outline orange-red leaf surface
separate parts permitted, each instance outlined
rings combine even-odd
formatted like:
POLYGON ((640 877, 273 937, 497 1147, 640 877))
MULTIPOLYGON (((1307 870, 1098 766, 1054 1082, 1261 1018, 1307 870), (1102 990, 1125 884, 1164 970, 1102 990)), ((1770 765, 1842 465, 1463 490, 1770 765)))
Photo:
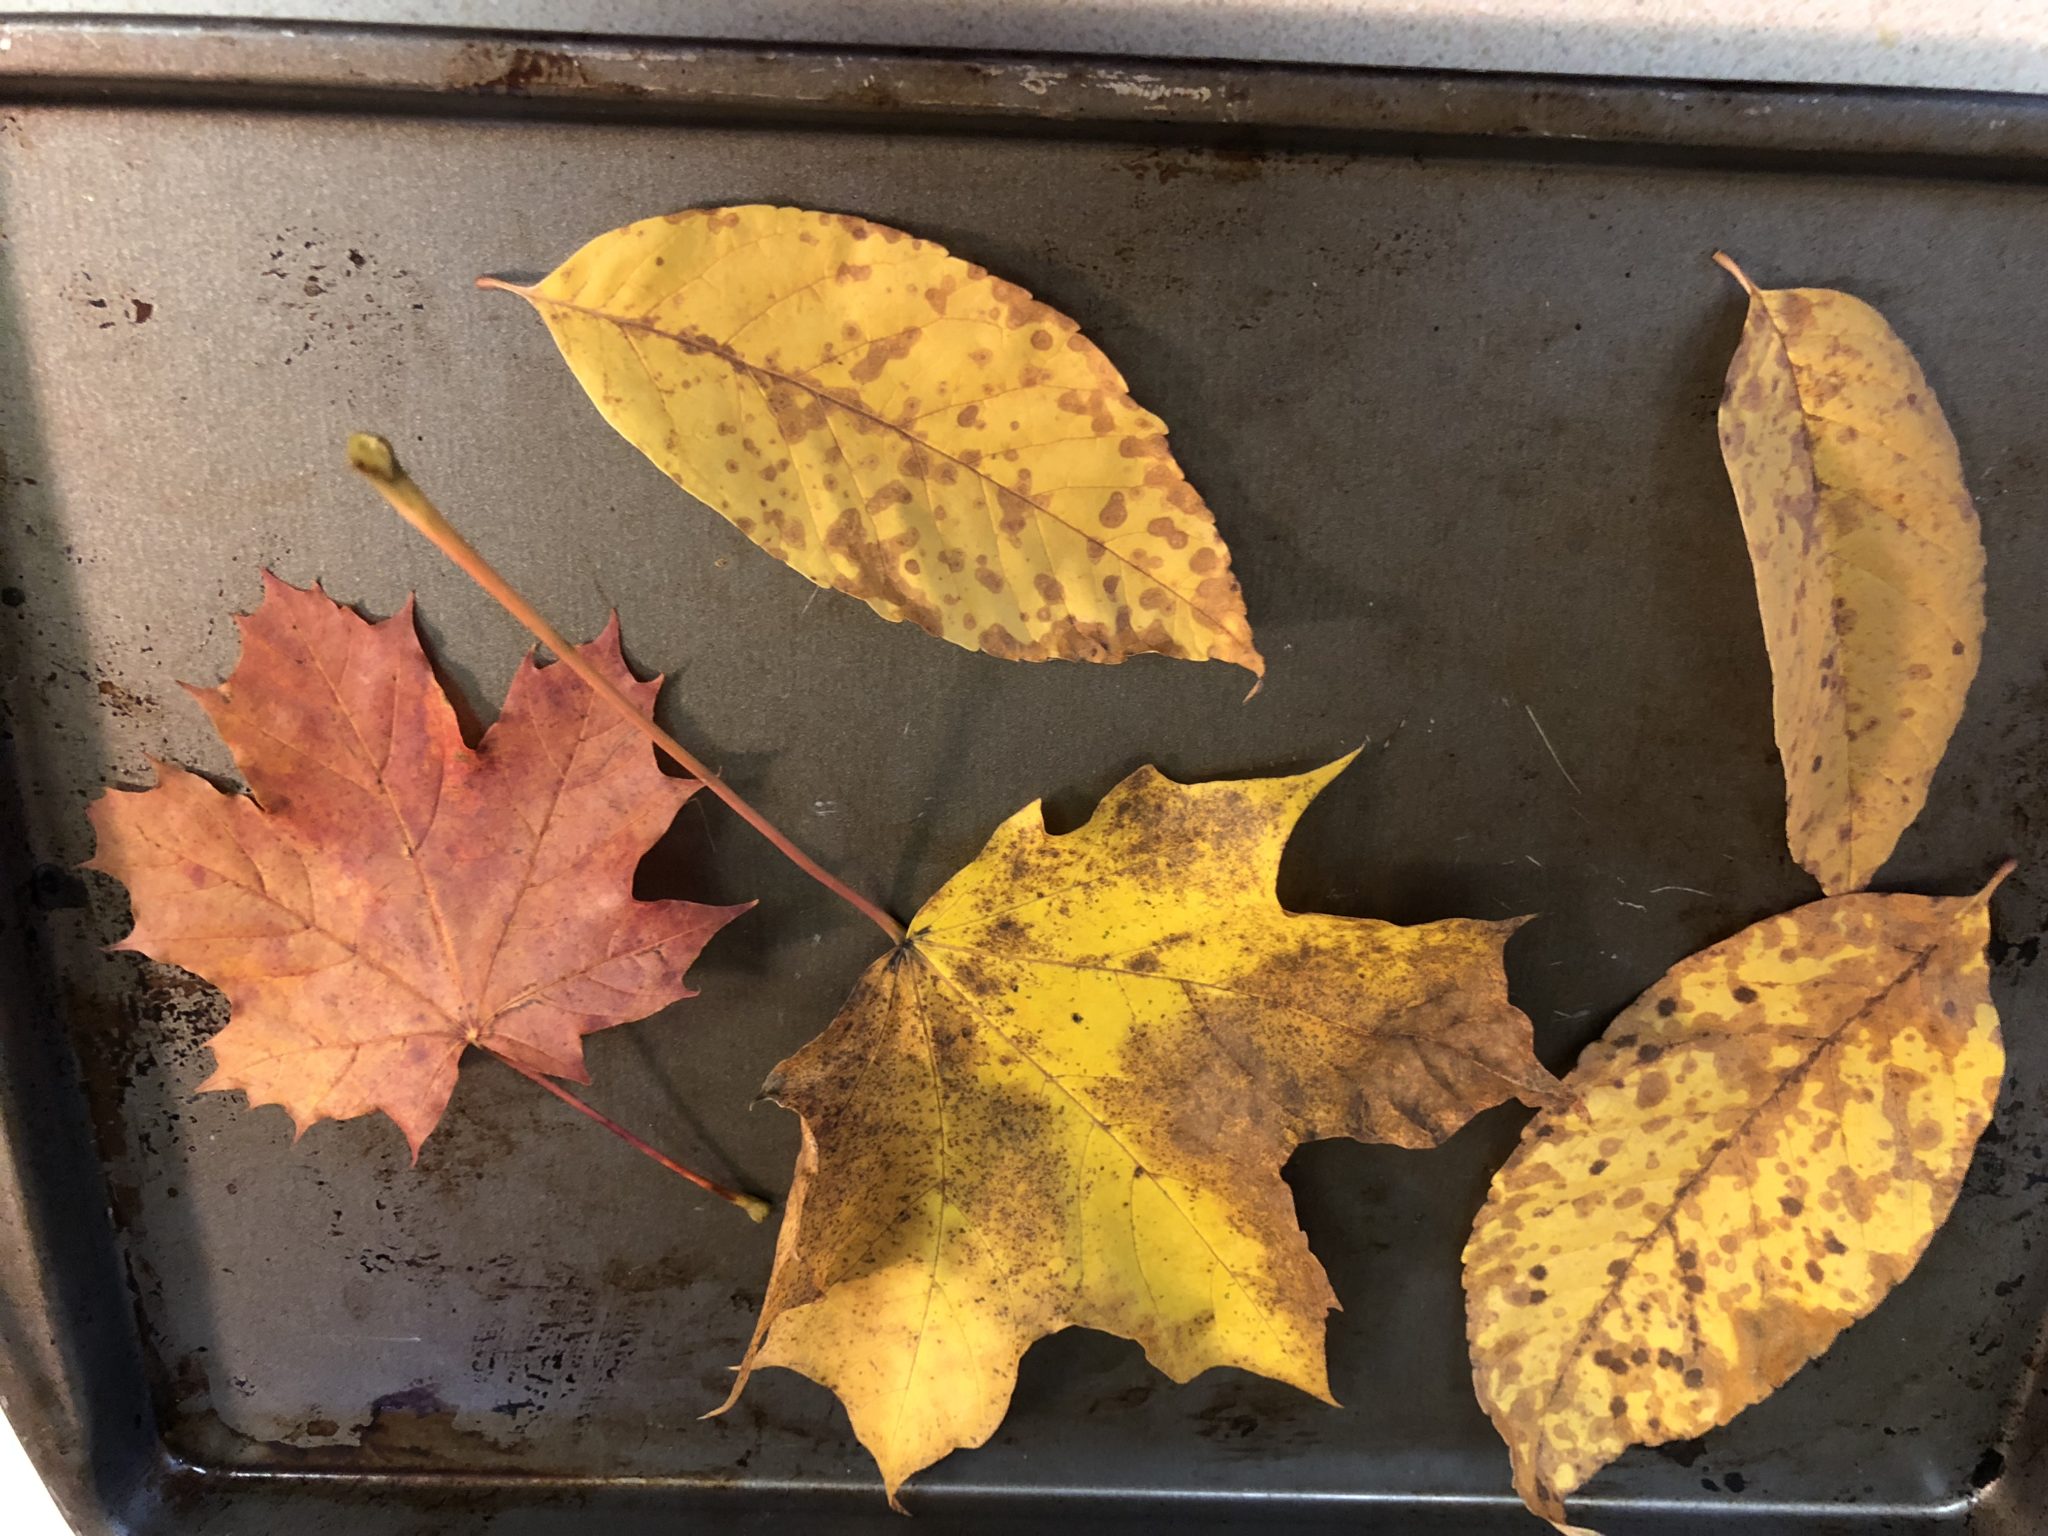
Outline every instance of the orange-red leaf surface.
MULTIPOLYGON (((709 937, 745 908, 633 899, 633 870, 698 785, 662 774, 649 745, 564 667, 521 663, 498 720, 472 750, 416 636, 411 607, 380 623, 266 574, 262 607, 238 619, 244 646, 235 671, 219 688, 191 690, 232 752, 252 794, 226 793, 179 767, 161 763, 155 788, 105 793, 90 809, 99 844, 92 863, 129 889, 136 925, 119 946, 192 971, 227 993, 233 1018, 211 1042, 217 1068, 203 1088, 246 1091, 252 1104, 282 1104, 299 1127, 383 1110, 417 1151, 446 1108, 466 1046, 477 1045, 529 1070, 584 1083, 582 1035, 645 1016, 691 993, 683 976, 709 937)), ((661 680, 637 681, 622 660, 616 620, 582 653, 648 711, 661 680)))

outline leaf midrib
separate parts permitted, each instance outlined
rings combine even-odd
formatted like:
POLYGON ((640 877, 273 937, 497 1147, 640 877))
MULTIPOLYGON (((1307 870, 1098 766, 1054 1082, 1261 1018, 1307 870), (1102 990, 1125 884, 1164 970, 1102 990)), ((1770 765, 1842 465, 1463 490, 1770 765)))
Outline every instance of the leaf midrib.
POLYGON ((952 463, 984 485, 1025 501, 1042 517, 1106 551, 1110 557, 1215 626, 1223 635, 1234 635, 1228 619, 1164 581, 1099 538, 1075 525, 1032 496, 1005 486, 980 469, 932 442, 858 403, 827 391, 826 387, 749 359, 703 336, 685 336, 647 321, 549 295, 536 288, 515 289, 535 306, 544 304, 662 339, 691 352, 719 360, 737 372, 770 379, 797 389, 828 407, 862 418, 919 449, 952 463))
MULTIPOLYGON (((1790 332, 1780 322, 1762 290, 1754 293, 1751 301, 1762 311, 1792 385, 1805 452, 1805 469, 1814 493, 1816 521, 1821 497, 1828 491, 1851 492, 1853 488, 1836 485, 1822 478, 1814 422, 1851 426, 1860 433, 1867 430, 1841 418, 1822 413, 1807 397, 1805 372, 1793 357, 1790 332)), ((1852 712, 1846 685, 1824 692, 1825 716, 1831 728, 1829 757, 1845 761, 1845 778, 1858 779, 1874 769, 1872 764, 1857 772, 1858 755, 1847 733, 1852 712)), ((1853 853, 1861 839, 1869 835, 1857 826, 1859 794, 1854 783, 1849 783, 1841 814, 1850 831, 1844 841, 1852 880, 1861 867, 1853 853)), ((1840 610, 1830 601, 1827 618, 1829 638, 1838 659, 1846 656, 1846 631, 1841 627, 1840 610)), ((1848 562, 1824 547, 1816 564, 1823 568, 1836 559, 1845 567, 1872 574, 1860 566, 1848 567, 1848 562)), ((1840 593, 1835 579, 1827 578, 1827 590, 1834 595, 1840 593)), ((1923 604, 1911 603, 1916 608, 1931 613, 1923 604)), ((1838 677, 1846 674, 1846 664, 1838 669, 1838 677)), ((1891 777, 1878 768, 1879 777, 1891 777)))
POLYGON ((1841 1042, 1845 1035, 1898 990, 1909 978, 1924 970, 1946 941, 1938 938, 1907 964, 1881 989, 1875 991, 1832 1031, 1822 1037, 1800 1062, 1789 1068, 1775 1087, 1752 1107, 1735 1127, 1715 1141, 1694 1171, 1675 1188, 1660 1218, 1630 1247, 1625 1260, 1627 1267, 1612 1277, 1600 1300, 1589 1313, 1568 1348, 1561 1355, 1557 1374, 1538 1414, 1545 1418, 1554 1407, 1571 1368, 1590 1341, 1595 1327, 1618 1301, 1623 1285, 1635 1271, 1636 1262, 1650 1245, 1672 1229, 1681 1203, 1710 1176, 1724 1153, 1744 1140, 1765 1111, 1795 1084, 1803 1082, 1816 1062, 1841 1042))

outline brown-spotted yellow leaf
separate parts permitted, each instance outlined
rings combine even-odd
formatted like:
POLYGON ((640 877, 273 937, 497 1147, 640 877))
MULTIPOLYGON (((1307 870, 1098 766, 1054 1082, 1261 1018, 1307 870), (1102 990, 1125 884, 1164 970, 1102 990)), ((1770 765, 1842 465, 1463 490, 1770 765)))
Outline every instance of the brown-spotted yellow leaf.
POLYGON ((1761 290, 1724 257, 1716 257, 1744 284, 1749 309, 1719 410, 1720 439, 1752 558, 1773 674, 1775 733, 1786 776, 1788 838, 1794 855, 1832 895, 1866 887, 1921 808, 1979 663, 1983 627, 1983 547, 1953 435, 1918 364, 1878 311, 1848 294, 1824 289, 1761 290))
POLYGON ((1678 964, 1618 1018, 1565 1079, 1569 1102, 1536 1115, 1494 1182, 1465 1252, 1468 1334, 1478 1396, 1511 1450, 1516 1488, 1533 1511, 1562 1525, 1566 1497, 1628 1446, 1695 1437, 1765 1397, 1873 1307, 1909 1272, 1951 1207, 1998 1092, 2004 1059, 1984 956, 1992 883, 1976 896, 1956 899, 1869 893, 1826 899, 1756 924, 1678 964))
MULTIPOLYGON (((449 1102, 462 1056, 473 1045, 528 1071, 587 1083, 582 1037, 694 995, 684 976, 706 941, 745 908, 633 899, 634 868, 698 786, 663 775, 648 744, 564 666, 519 666, 498 719, 472 749, 416 635, 410 600, 397 616, 372 624, 316 588, 300 590, 265 572, 263 605, 238 620, 244 649, 232 675, 217 688, 192 690, 232 753, 252 793, 231 794, 174 765, 157 764, 160 783, 143 791, 109 791, 91 806, 99 868, 125 884, 135 912, 134 930, 117 946, 195 972, 228 995, 232 1020, 209 1042, 217 1067, 204 1089, 246 1091, 251 1104, 282 1104, 300 1132, 319 1121, 386 1112, 417 1153, 449 1102)), ((616 620, 581 652, 645 713, 660 683, 635 679, 622 657, 616 620)))
POLYGON ((1283 848, 1299 816, 1344 762, 1300 776, 1184 785, 1142 768, 1110 793, 1081 829, 1050 836, 1035 803, 1014 815, 914 919, 905 945, 874 962, 826 1032, 775 1070, 765 1091, 803 1117, 803 1148, 763 1311, 733 1396, 758 1366, 794 1368, 837 1393, 889 1489, 957 1448, 981 1445, 1004 1417, 1022 1355, 1034 1340, 1076 1324, 1132 1338, 1176 1382, 1214 1366, 1241 1366, 1328 1398, 1323 1339, 1333 1294, 1300 1229, 1280 1169, 1301 1142, 1333 1136, 1427 1148, 1506 1097, 1548 1102, 1557 1086, 1532 1056, 1530 1023, 1507 1000, 1501 953, 1516 923, 1455 919, 1414 926, 1282 910, 1273 889, 1283 848))
POLYGON ((693 210, 634 223, 595 238, 534 287, 511 287, 539 310, 568 364, 606 420, 677 483, 812 582, 854 595, 883 616, 1001 658, 1116 662, 1138 653, 1227 661, 1263 674, 1239 588, 1210 512, 1169 453, 1164 423, 1132 401, 1121 374, 1069 318, 937 246, 868 220, 791 208, 743 206, 693 210))

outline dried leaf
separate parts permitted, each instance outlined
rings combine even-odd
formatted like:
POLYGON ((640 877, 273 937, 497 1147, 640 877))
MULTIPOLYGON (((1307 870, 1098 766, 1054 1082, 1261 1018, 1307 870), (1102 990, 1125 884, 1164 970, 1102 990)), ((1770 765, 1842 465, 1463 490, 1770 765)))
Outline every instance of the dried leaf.
POLYGON ((1163 423, 1131 401, 1120 373, 1071 321, 1018 288, 903 232, 860 219, 785 207, 698 209, 633 224, 594 239, 535 287, 512 287, 535 306, 600 413, 677 483, 812 582, 857 596, 884 617, 1003 658, 1115 662, 1144 651, 1264 670, 1213 516, 1168 452, 1163 423))
POLYGON ((1762 922, 1680 963, 1617 1019, 1565 1081, 1571 1102, 1537 1115, 1494 1183, 1464 1255, 1469 1337, 1478 1396, 1511 1449, 1516 1487, 1532 1510, 1563 1527, 1565 1498, 1627 1447, 1698 1436, 1766 1396, 1876 1305, 1912 1268, 1951 1206, 1998 1092, 2004 1059, 1984 956, 1994 882, 1974 898, 1856 895, 1827 899, 1762 922))
MULTIPOLYGON (((693 995, 683 976, 708 938, 745 908, 632 899, 633 870, 697 785, 662 775, 650 747, 562 666, 520 665, 499 718, 472 751, 417 639, 411 609, 372 625, 315 589, 301 591, 266 573, 262 607, 240 620, 243 655, 224 685, 193 692, 232 752, 252 795, 227 794, 187 771, 161 763, 155 788, 105 793, 90 809, 99 844, 92 864, 128 886, 137 922, 119 946, 198 973, 229 996, 232 1021, 210 1041, 218 1068, 203 1088, 246 1091, 252 1104, 283 1104, 299 1128, 382 1110, 400 1126, 415 1154, 444 1112, 464 1049, 473 1044, 533 1071, 585 1083, 581 1037, 693 995)), ((637 682, 622 660, 616 620, 582 652, 648 711, 660 681, 637 682)))
POLYGON ((829 1030, 777 1069, 765 1091, 803 1117, 803 1147, 764 1310, 732 1396, 758 1366, 784 1365, 826 1385, 840 1397, 890 1490, 955 1448, 982 1444, 1003 1418, 1023 1352, 1036 1339, 1076 1324, 1132 1338, 1175 1381, 1222 1364, 1253 1370, 1329 1399, 1322 1338, 1333 1295, 1298 1226, 1280 1170, 1299 1143, 1328 1136, 1427 1147, 1508 1096, 1544 1102, 1557 1087, 1532 1056, 1530 1023, 1508 1003, 1500 955, 1516 923, 1451 920, 1412 927, 1282 910, 1273 892, 1282 849, 1302 811, 1344 763, 1296 777, 1179 786, 1147 767, 1112 791, 1082 829, 1051 837, 1035 804, 1014 815, 914 919, 907 944, 871 965, 829 1030))
POLYGON ((1787 779, 1788 835, 1793 853, 1831 895, 1867 886, 1920 810, 1978 666, 1983 628, 1983 548, 1953 435, 1917 363, 1877 310, 1846 294, 1822 289, 1760 290, 1722 257, 1744 285, 1750 300, 1742 339, 1728 373, 1719 415, 1721 443, 1752 555, 1773 674, 1775 731, 1787 779))

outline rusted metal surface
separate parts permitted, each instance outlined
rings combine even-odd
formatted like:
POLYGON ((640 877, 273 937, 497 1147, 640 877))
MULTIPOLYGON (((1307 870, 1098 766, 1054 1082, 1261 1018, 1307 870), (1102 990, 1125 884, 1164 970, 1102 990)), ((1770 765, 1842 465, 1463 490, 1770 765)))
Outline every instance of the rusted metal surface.
POLYGON ((427 29, 145 21, 88 23, 27 19, 1 25, 0 80, 12 99, 166 99, 336 109, 389 107, 459 114, 829 122, 900 128, 1118 131, 1171 123, 1186 133, 1229 131, 1256 138, 1366 133, 1467 141, 1491 154, 1517 143, 1629 146, 1694 158, 1702 151, 1747 152, 1771 159, 1814 154, 1927 162, 1962 156, 1981 177, 1996 158, 2033 162, 2048 152, 2048 125, 2035 98, 1901 90, 1559 78, 1432 71, 943 52, 856 53, 817 47, 687 43, 568 35, 519 39, 427 29))
MULTIPOLYGON (((773 1237, 601 1138, 509 1073, 473 1070, 417 1169, 387 1126, 323 1126, 294 1148, 282 1115, 195 1093, 219 1003, 191 979, 98 951, 126 920, 119 891, 69 868, 88 851, 83 802, 157 753, 215 773, 229 765, 175 680, 218 680, 264 564, 383 614, 416 588, 430 648, 473 697, 497 697, 524 638, 356 485, 340 459, 347 430, 384 430, 482 545, 576 635, 620 607, 640 663, 671 673, 662 718, 835 867, 908 912, 1017 807, 1044 793, 1060 826, 1142 760, 1185 778, 1291 770, 1369 745, 1311 816, 1282 874, 1289 905, 1403 920, 1541 912, 1508 951, 1514 994, 1556 1067, 1675 959, 1813 893, 1785 853, 1760 624, 1712 416, 1742 306, 1706 253, 1725 245, 1761 278, 1842 285, 1876 302, 1918 350, 1957 428, 1989 543, 1991 623, 1984 668, 1929 807, 1887 874, 1898 886, 1958 892, 2017 854, 1993 949, 2013 1080, 1951 1224, 1898 1295, 1774 1398, 1705 1442, 1625 1457, 1577 1508, 1612 1532, 2026 1530, 2041 1506, 2030 1352, 2048 1305, 2039 1186, 2048 1180, 2048 988, 2037 977, 2048 740, 2046 373, 2028 323, 2041 290, 2048 107, 1988 98, 476 38, 417 32, 36 22, 0 28, 0 634, 23 864, 9 873, 4 1098, 8 1401, 29 1403, 36 1453, 93 1529, 398 1532, 769 1527, 898 1530, 827 1394, 778 1372, 709 1424, 759 1304, 773 1237), (686 499, 596 421, 530 315, 470 279, 542 271, 588 235, 659 209, 747 199, 853 210, 936 239, 1079 318, 1161 417, 1230 543, 1272 674, 1250 705, 1231 669, 1169 663, 1027 668, 955 651, 806 585, 686 499)), ((1117 1340, 1071 1332, 1037 1346, 996 1440, 911 1485, 920 1529, 1234 1529, 1527 1530, 1464 1364, 1456 1252, 1519 1117, 1497 1109, 1436 1153, 1320 1144, 1290 1165, 1304 1226, 1348 1309, 1331 1321, 1333 1411, 1275 1384, 1220 1372, 1175 1389, 1117 1340)), ((769 1067, 823 1026, 875 949, 873 936, 721 815, 691 808, 643 878, 644 892, 764 903, 706 954, 699 1000, 591 1042, 599 1105, 712 1171, 778 1190, 795 1152, 794 1119, 747 1103, 769 1067)))

